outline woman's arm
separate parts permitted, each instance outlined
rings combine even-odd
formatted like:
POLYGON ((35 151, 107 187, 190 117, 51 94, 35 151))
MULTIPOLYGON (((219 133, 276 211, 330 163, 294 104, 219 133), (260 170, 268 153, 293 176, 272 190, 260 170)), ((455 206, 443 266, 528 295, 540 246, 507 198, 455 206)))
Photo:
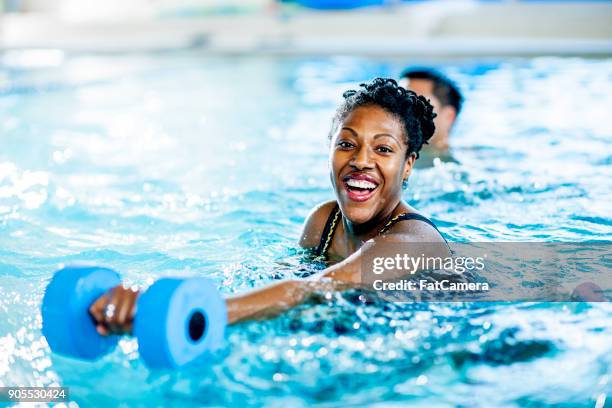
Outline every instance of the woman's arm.
MULTIPOLYGON (((228 313, 228 322, 232 324, 248 320, 272 317, 308 300, 314 294, 362 287, 362 265, 366 260, 385 255, 385 249, 395 248, 401 243, 402 252, 412 257, 431 256, 449 256, 445 243, 422 243, 423 236, 400 234, 393 234, 382 237, 378 237, 365 243, 361 248, 344 260, 311 277, 303 279, 291 279, 273 283, 245 293, 228 297, 226 301, 228 313)), ((90 312, 97 322, 97 329, 102 335, 130 333, 135 312, 134 307, 139 293, 119 286, 97 300, 90 308, 90 312), (106 315, 107 305, 113 305, 114 314, 106 315)), ((390 270, 381 279, 396 278, 406 272, 390 270)))
MULTIPOLYGON (((244 293, 228 297, 226 301, 228 313, 228 323, 233 324, 242 321, 272 317, 308 300, 313 294, 342 290, 359 286, 360 282, 360 267, 359 258, 361 249, 345 260, 315 275, 305 279, 290 279, 272 283, 261 288, 244 293)), ((136 302, 140 292, 119 285, 96 300, 89 310, 96 322, 97 331, 102 335, 131 333, 136 312, 136 302), (113 313, 106 313, 110 305, 113 313)))
POLYGON ((272 317, 308 300, 313 294, 345 290, 359 287, 361 283, 361 264, 360 260, 362 248, 345 260, 317 274, 305 279, 290 279, 270 284, 261 288, 227 298, 228 320, 230 324, 253 319, 272 317))
MULTIPOLYGON (((427 243, 422 242, 423 235, 416 236, 411 234, 394 234, 369 240, 359 249, 347 258, 317 274, 305 279, 293 279, 271 284, 259 289, 231 297, 226 300, 228 309, 228 320, 230 324, 253 319, 272 317, 308 300, 313 294, 335 291, 341 291, 365 286, 363 273, 371 273, 372 271, 362 271, 363 265, 375 257, 382 256, 394 256, 398 254, 416 258, 424 257, 445 257, 450 255, 447 244, 441 240, 437 242, 427 243)), ((379 276, 383 280, 399 278, 406 275, 406 270, 398 270, 391 268, 379 276)), ((438 236, 431 236, 432 240, 438 239, 438 236)))
MULTIPOLYGON (((289 279, 269 284, 261 288, 244 293, 228 297, 226 301, 229 325, 242 321, 272 317, 308 300, 313 294, 342 290, 358 286, 360 282, 357 258, 357 253, 344 261, 329 268, 318 274, 305 279, 289 279)), ((95 301, 89 310, 96 322, 96 328, 99 334, 103 335, 131 333, 134 319, 139 291, 119 285, 115 287, 95 301), (110 307, 113 313, 107 313, 110 307)))

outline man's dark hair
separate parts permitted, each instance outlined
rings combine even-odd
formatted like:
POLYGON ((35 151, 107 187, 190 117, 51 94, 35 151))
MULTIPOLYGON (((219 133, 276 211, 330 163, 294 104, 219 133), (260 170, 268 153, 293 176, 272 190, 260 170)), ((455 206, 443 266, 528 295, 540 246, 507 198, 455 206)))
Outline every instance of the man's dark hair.
POLYGON ((412 91, 400 87, 394 79, 382 78, 376 78, 371 81, 360 85, 360 90, 349 90, 343 93, 344 101, 337 110, 333 122, 330 138, 341 121, 345 119, 347 115, 358 107, 367 106, 379 106, 394 116, 404 126, 405 140, 407 147, 407 155, 415 153, 417 158, 422 146, 434 135, 435 127, 433 120, 436 116, 430 103, 423 97, 418 95, 412 91))
POLYGON ((463 97, 458 87, 455 83, 442 73, 434 69, 418 67, 419 68, 410 68, 406 69, 401 73, 400 78, 417 79, 423 79, 432 81, 433 85, 433 94, 436 96, 443 106, 451 105, 455 108, 457 115, 460 113, 463 102, 463 97))

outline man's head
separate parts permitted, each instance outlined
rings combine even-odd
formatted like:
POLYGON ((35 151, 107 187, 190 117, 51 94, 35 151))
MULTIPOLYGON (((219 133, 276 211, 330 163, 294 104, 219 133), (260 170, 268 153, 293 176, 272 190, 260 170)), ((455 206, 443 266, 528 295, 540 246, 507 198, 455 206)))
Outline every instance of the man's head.
POLYGON ((463 98, 457 86, 443 74, 435 70, 427 68, 410 68, 402 71, 400 82, 401 86, 429 99, 437 116, 434 121, 436 130, 433 136, 429 142, 434 148, 441 150, 446 150, 449 145, 449 133, 457 117, 461 110, 463 98))

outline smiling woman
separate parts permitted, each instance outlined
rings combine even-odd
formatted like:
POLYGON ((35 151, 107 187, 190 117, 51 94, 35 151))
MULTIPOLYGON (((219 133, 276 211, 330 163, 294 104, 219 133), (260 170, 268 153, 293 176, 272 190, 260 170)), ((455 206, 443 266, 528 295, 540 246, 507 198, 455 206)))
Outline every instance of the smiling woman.
MULTIPOLYGON (((247 293, 226 299, 229 323, 272 316, 303 302, 316 293, 362 287, 362 260, 375 256, 380 244, 415 243, 439 244, 446 242, 433 223, 401 200, 402 187, 408 178, 422 145, 430 139, 434 131, 433 108, 426 99, 399 86, 393 79, 376 78, 357 91, 348 91, 343 94, 345 101, 338 109, 332 123, 330 153, 330 176, 337 200, 321 204, 312 211, 305 223, 299 244, 326 258, 329 267, 320 273, 305 279, 284 280, 247 293)), ((99 298, 89 310, 97 321, 99 334, 122 333, 131 331, 134 308, 139 292, 118 286, 99 298), (115 312, 108 315, 109 306, 115 312)), ((406 246, 406 254, 416 256, 448 256, 447 247, 442 245, 421 245, 411 251, 410 246, 406 246)))
POLYGON ((337 200, 325 204, 314 210, 306 224, 301 242, 304 247, 317 247, 317 253, 330 259, 343 259, 359 249, 363 243, 383 233, 419 234, 424 242, 438 242, 441 238, 434 225, 401 200, 402 188, 406 183, 421 148, 433 135, 435 113, 427 100, 401 87, 392 79, 377 78, 357 91, 351 90, 344 93, 345 101, 336 112, 330 135, 330 161, 331 179, 337 200), (398 221, 413 221, 399 224, 398 221), (341 216, 342 222, 335 222, 341 216))

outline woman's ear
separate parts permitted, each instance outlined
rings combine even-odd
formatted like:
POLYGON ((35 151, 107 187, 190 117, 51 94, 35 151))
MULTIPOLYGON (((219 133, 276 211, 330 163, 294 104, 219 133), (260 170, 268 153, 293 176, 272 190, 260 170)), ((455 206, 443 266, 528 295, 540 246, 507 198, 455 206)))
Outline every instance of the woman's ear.
POLYGON ((406 182, 409 176, 410 175, 416 159, 416 153, 413 152, 408 155, 406 159, 404 173, 402 176, 404 182, 406 182))

